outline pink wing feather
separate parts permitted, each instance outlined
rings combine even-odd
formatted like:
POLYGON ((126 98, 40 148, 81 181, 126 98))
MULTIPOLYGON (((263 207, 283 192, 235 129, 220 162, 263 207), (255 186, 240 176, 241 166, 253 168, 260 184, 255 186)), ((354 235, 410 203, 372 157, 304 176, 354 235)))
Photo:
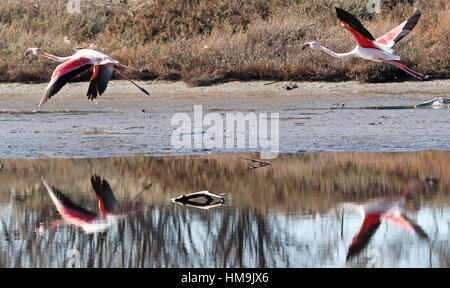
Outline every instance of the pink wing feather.
POLYGON ((376 43, 386 46, 389 48, 393 47, 393 46, 405 36, 411 32, 416 25, 421 15, 420 11, 416 11, 410 18, 406 20, 398 26, 375 40, 376 43))
POLYGON ((57 66, 45 91, 45 93, 39 105, 42 106, 46 102, 54 95, 71 79, 82 72, 89 68, 93 65, 90 59, 85 57, 78 57, 65 62, 57 66))

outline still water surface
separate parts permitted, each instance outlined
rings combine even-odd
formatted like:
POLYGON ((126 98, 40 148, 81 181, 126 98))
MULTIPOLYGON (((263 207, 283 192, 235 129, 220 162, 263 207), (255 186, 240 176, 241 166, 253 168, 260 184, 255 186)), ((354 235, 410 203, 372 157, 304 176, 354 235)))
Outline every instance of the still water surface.
MULTIPOLYGON (((0 267, 62 267, 76 265, 83 267, 450 267, 450 164, 450 151, 423 151, 399 153, 362 153, 357 152, 281 154, 267 166, 251 169, 246 158, 257 159, 260 154, 228 154, 201 156, 122 157, 95 159, 77 159, 1 160, 0 181, 0 267), (109 184, 121 209, 107 211, 109 202, 105 200, 100 211, 91 181, 92 175, 98 175, 109 184), (169 199, 204 190, 223 195, 225 203, 219 198, 198 198, 196 203, 175 203, 169 199), (439 181, 423 182, 427 178, 439 181), (51 187, 49 192, 44 183, 51 187)), ((251 162, 253 168, 259 163, 251 162)))

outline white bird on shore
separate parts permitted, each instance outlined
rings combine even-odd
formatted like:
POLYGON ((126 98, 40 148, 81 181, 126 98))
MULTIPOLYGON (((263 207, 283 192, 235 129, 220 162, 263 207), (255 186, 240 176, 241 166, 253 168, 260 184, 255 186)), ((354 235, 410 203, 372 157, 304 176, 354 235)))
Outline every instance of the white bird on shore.
POLYGON ((105 91, 108 83, 114 71, 133 84, 148 96, 149 94, 146 90, 138 85, 120 70, 116 68, 116 66, 140 72, 148 72, 148 70, 138 69, 121 64, 116 60, 104 54, 94 50, 88 49, 82 49, 76 52, 74 55, 66 57, 60 57, 44 52, 38 48, 29 48, 24 55, 32 54, 45 57, 57 62, 61 62, 63 64, 58 65, 54 71, 49 84, 46 89, 43 97, 38 106, 42 106, 45 103, 63 87, 68 81, 93 66, 93 74, 90 80, 90 85, 87 93, 88 99, 92 100, 105 91))
POLYGON ((450 108, 450 98, 448 98, 438 97, 438 98, 415 105, 415 108, 424 108, 428 107, 435 108, 450 108))
POLYGON ((337 53, 332 51, 316 42, 308 42, 304 43, 303 49, 308 47, 312 49, 321 50, 330 55, 337 58, 358 57, 373 61, 388 63, 397 67, 416 78, 421 80, 428 79, 429 77, 411 69, 400 62, 395 62, 400 60, 400 57, 392 54, 393 52, 392 47, 405 36, 411 32, 416 25, 421 15, 419 11, 415 13, 408 19, 387 33, 376 39, 364 27, 357 18, 344 10, 336 7, 336 11, 343 27, 350 31, 350 32, 357 41, 357 46, 351 51, 347 53, 337 53))
POLYGON ((71 43, 67 36, 65 36, 64 39, 64 43, 69 46, 71 45, 71 43))

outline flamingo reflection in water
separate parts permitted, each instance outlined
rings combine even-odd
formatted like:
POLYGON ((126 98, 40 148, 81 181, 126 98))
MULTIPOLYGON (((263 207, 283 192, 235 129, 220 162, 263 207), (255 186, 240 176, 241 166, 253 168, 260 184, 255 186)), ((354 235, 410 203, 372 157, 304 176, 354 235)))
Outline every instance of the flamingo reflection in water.
MULTIPOLYGON (((344 210, 351 210, 360 213, 364 218, 359 233, 353 237, 350 244, 346 260, 348 261, 359 254, 367 245, 381 224, 383 220, 391 222, 404 230, 417 234, 422 239, 428 239, 427 235, 421 227, 406 216, 402 214, 400 207, 408 196, 420 190, 437 183, 437 180, 433 179, 427 179, 420 182, 414 186, 407 189, 400 195, 393 197, 386 197, 362 203, 344 202, 322 214, 323 215, 327 215, 344 210)), ((316 214, 316 219, 320 219, 321 214, 316 214)))
POLYGON ((150 188, 152 184, 146 186, 131 200, 120 207, 108 182, 97 175, 91 176, 91 183, 96 197, 98 201, 99 214, 93 212, 73 202, 65 195, 60 191, 54 187, 50 186, 43 178, 41 180, 46 188, 48 193, 60 215, 62 219, 47 223, 42 223, 36 228, 37 232, 42 234, 48 229, 64 225, 72 225, 77 227, 89 234, 93 233, 104 232, 114 224, 128 215, 135 214, 143 211, 143 209, 125 212, 127 207, 139 197, 142 193, 150 188))

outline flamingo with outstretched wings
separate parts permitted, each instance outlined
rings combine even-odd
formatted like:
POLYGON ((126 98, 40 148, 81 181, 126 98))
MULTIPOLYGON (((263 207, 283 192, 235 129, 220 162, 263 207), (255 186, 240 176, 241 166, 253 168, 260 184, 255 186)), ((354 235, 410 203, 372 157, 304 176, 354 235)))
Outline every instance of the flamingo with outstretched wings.
POLYGON ((398 26, 387 33, 376 39, 371 34, 361 23, 356 17, 344 10, 336 7, 336 11, 343 27, 347 29, 353 36, 357 42, 357 46, 352 51, 345 53, 337 53, 323 46, 316 42, 304 42, 303 49, 308 47, 312 49, 321 50, 330 55, 337 58, 358 57, 372 61, 388 63, 395 66, 416 78, 422 80, 430 78, 414 70, 399 62, 400 57, 391 53, 393 53, 392 47, 399 41, 413 30, 422 14, 418 11, 413 14, 413 15, 398 26))
MULTIPOLYGON (((386 197, 362 203, 344 202, 331 209, 322 215, 325 215, 344 210, 349 210, 357 212, 362 215, 364 219, 359 231, 352 239, 350 243, 347 255, 347 260, 348 260, 359 254, 367 245, 383 221, 391 222, 402 229, 416 234, 421 238, 428 239, 428 237, 424 230, 417 224, 405 215, 401 214, 400 205, 405 202, 406 197, 428 186, 435 184, 438 181, 434 179, 427 179, 405 190, 402 194, 395 197, 386 197)), ((320 218, 322 214, 317 214, 315 219, 320 218)))
POLYGON ((120 207, 108 182, 97 175, 91 176, 91 183, 98 202, 99 214, 93 212, 77 204, 72 201, 58 189, 49 185, 44 179, 41 179, 52 201, 60 215, 61 219, 47 224, 41 223, 37 229, 37 232, 42 233, 47 229, 68 224, 79 228, 87 233, 96 233, 105 231, 118 221, 128 215, 140 212, 143 209, 125 212, 126 208, 139 196, 145 191, 149 189, 152 185, 150 184, 145 187, 131 200, 120 207))
POLYGON ((87 93, 88 99, 93 100, 99 95, 103 94, 114 71, 115 71, 124 78, 129 81, 147 95, 150 95, 145 89, 141 87, 133 81, 123 72, 116 67, 120 67, 140 72, 149 72, 145 69, 139 69, 127 66, 120 63, 116 60, 100 52, 89 49, 79 49, 74 55, 66 57, 60 57, 44 52, 38 48, 30 48, 26 51, 25 55, 33 54, 38 56, 42 56, 57 62, 63 63, 57 66, 53 73, 50 81, 38 106, 42 106, 44 104, 62 88, 68 81, 93 66, 93 74, 90 80, 90 84, 87 93))

